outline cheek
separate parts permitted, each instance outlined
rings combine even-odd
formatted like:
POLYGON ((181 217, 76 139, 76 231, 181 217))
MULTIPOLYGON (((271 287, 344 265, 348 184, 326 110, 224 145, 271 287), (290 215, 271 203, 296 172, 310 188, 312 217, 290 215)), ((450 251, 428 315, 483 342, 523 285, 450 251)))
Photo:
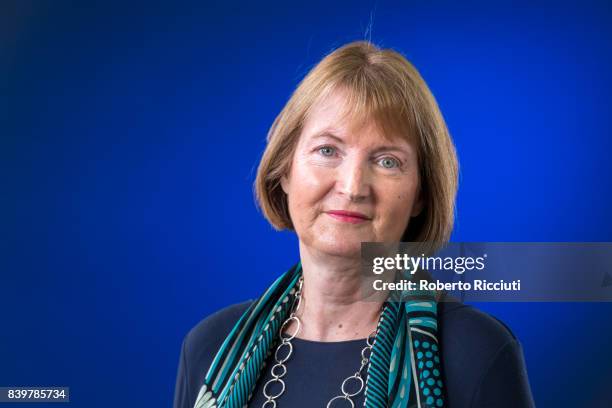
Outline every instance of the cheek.
POLYGON ((392 186, 386 191, 389 193, 384 195, 384 212, 390 215, 385 221, 388 223, 394 223, 401 225, 398 221, 400 219, 408 222, 414 205, 415 205, 417 197, 417 183, 406 182, 399 185, 392 186))
POLYGON ((295 202, 310 202, 315 201, 323 197, 330 189, 333 185, 333 170, 328 168, 311 163, 306 160, 296 160, 292 171, 291 182, 291 191, 295 198, 295 202))
POLYGON ((289 198, 289 206, 290 214, 296 229, 303 231, 312 226, 321 212, 325 198, 333 185, 330 181, 330 169, 325 169, 295 160, 290 179, 289 198))

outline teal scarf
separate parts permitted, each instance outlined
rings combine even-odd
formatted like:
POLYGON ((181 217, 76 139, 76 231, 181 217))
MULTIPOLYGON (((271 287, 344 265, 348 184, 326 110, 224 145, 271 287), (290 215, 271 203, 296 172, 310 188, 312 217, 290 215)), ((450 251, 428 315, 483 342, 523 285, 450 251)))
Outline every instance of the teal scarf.
MULTIPOLYGON (((365 408, 444 407, 444 395, 437 332, 437 305, 434 292, 411 293, 405 301, 385 302, 371 354, 365 391, 365 408)), ((302 273, 301 265, 297 264, 277 279, 258 300, 251 304, 228 335, 212 362, 196 400, 194 408, 243 408, 247 405, 267 359, 276 343, 280 326, 289 315, 293 302, 297 284, 302 273)))

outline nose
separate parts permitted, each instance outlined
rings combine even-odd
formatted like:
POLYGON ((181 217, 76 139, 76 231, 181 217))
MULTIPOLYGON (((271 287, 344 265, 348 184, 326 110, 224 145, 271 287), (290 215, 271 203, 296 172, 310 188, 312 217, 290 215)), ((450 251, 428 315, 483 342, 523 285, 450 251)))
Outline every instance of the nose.
POLYGON ((353 158, 355 159, 345 161, 344 165, 340 167, 337 181, 339 192, 349 200, 349 201, 358 202, 366 200, 371 195, 371 187, 369 169, 366 163, 358 158, 353 158))

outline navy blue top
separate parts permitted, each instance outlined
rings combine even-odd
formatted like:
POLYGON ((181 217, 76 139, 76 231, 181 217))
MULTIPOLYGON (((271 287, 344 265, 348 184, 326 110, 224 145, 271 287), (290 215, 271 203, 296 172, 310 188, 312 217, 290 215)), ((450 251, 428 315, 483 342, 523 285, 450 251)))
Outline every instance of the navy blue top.
MULTIPOLYGON (((447 407, 454 408, 507 408, 534 407, 520 343, 508 328, 496 319, 472 307, 456 301, 438 303, 438 328, 447 407)), ((294 352, 287 364, 287 373, 285 377, 286 391, 277 399, 278 407, 301 408, 324 407, 331 398, 339 394, 342 381, 356 372, 360 365, 360 351, 366 344, 365 339, 339 342, 316 342, 295 338, 293 342, 294 352)), ((186 335, 182 346, 175 391, 174 408, 192 408, 206 373, 218 349, 237 321, 252 301, 248 301, 227 307, 205 318, 186 335)), ((262 386, 270 377, 270 368, 274 363, 272 354, 258 382, 248 406, 260 408, 265 400, 262 394, 262 386)), ((363 406, 364 392, 354 398, 357 407, 363 406)))

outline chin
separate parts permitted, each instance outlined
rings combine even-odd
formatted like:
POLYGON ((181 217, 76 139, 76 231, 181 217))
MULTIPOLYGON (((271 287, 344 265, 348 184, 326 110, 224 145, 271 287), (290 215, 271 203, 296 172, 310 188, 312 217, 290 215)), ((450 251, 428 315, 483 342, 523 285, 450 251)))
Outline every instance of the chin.
POLYGON ((376 240, 371 231, 365 230, 356 230, 353 226, 351 229, 338 227, 333 225, 323 225, 298 231, 298 237, 304 245, 316 251, 327 255, 357 259, 361 257, 361 242, 371 242, 376 240))
POLYGON ((316 245, 317 249, 320 251, 330 255, 337 256, 355 258, 359 258, 361 255, 361 240, 342 237, 329 237, 328 239, 320 240, 316 245))

